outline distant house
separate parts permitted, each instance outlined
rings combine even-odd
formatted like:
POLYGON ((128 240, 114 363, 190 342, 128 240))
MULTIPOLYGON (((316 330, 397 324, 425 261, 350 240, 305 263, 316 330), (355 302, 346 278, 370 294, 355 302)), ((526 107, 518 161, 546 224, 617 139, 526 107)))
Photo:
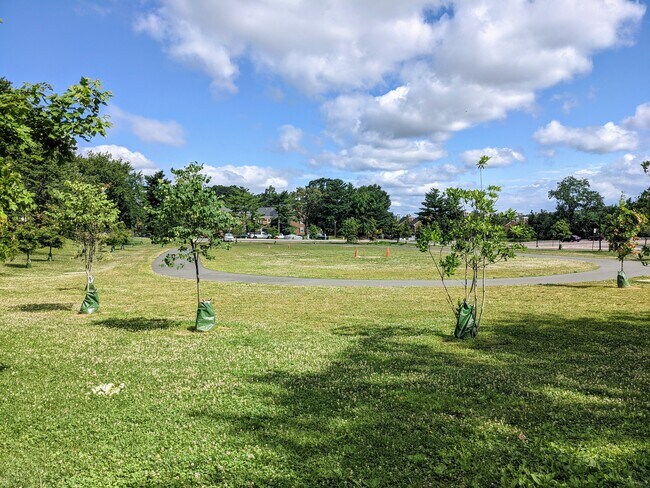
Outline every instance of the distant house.
POLYGON ((506 231, 509 231, 511 227, 518 225, 524 224, 528 224, 528 215, 522 214, 517 214, 514 219, 506 223, 504 227, 505 227, 506 231))
MULTIPOLYGON (((278 214, 275 208, 271 207, 262 207, 258 209, 258 213, 260 217, 261 223, 261 228, 268 228, 271 224, 272 221, 278 219, 278 214)), ((296 230, 294 232, 298 235, 304 236, 306 233, 305 224, 300 221, 290 221, 289 225, 293 227, 296 230)))
POLYGON ((399 220, 400 224, 406 222, 410 225, 412 230, 413 234, 416 234, 418 229, 425 223, 418 217, 414 217, 409 215, 407 215, 399 220))
POLYGON ((278 215, 277 211, 272 207, 262 207, 257 210, 261 220, 261 226, 264 227, 271 225, 272 220, 277 219, 278 215))

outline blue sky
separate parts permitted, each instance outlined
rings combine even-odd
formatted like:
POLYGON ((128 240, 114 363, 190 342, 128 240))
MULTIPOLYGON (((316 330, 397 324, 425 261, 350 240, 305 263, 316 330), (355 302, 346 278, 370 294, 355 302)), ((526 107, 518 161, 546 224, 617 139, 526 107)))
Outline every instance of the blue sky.
POLYGON ((395 213, 403 214, 416 212, 427 189, 478 185, 478 175, 472 164, 483 153, 493 156, 483 179, 504 188, 499 206, 525 211, 554 207, 546 193, 568 174, 585 178, 612 204, 622 193, 634 197, 650 185, 650 179, 641 171, 640 162, 650 158, 650 24, 646 4, 637 1, 607 0, 393 1, 224 0, 96 1, 87 0, 27 1, 0 1, 0 69, 14 83, 47 81, 59 92, 83 76, 97 78, 114 94, 106 111, 114 125, 107 137, 79 143, 80 149, 108 151, 146 173, 200 161, 214 183, 243 185, 258 193, 269 185, 290 190, 318 177, 338 177, 358 185, 376 183, 390 193, 395 213))

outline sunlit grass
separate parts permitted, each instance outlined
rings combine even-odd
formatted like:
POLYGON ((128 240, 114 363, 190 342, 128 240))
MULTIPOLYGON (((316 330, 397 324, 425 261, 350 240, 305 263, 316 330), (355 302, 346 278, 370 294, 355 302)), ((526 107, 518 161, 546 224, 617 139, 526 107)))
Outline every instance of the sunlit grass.
MULTIPOLYGON (((205 263, 207 267, 220 271, 277 276, 320 278, 364 279, 404 279, 425 280, 438 278, 429 255, 419 251, 412 245, 393 246, 328 244, 297 242, 270 241, 266 243, 240 242, 231 246, 229 250, 219 249, 213 253, 214 259, 205 263)), ((550 256, 543 258, 520 257, 491 265, 488 269, 487 277, 494 278, 536 276, 580 272, 595 269, 595 265, 577 260, 559 260, 550 256)))
POLYGON ((75 314, 83 298, 83 267, 65 251, 51 264, 39 253, 31 270, 13 266, 0 267, 0 486, 62 485, 81 486, 129 485, 316 486, 483 486, 500 485, 644 486, 650 471, 650 356, 650 285, 635 279, 630 289, 618 289, 613 281, 562 286, 499 287, 489 290, 485 324, 476 340, 460 341, 452 339, 453 321, 441 290, 420 288, 333 288, 204 283, 205 296, 213 298, 219 326, 205 334, 189 332, 195 313, 194 283, 153 275, 151 262, 161 249, 143 245, 114 253, 97 265, 96 278, 102 309, 92 317, 75 314), (98 397, 91 389, 105 383, 125 384, 119 394, 98 397))

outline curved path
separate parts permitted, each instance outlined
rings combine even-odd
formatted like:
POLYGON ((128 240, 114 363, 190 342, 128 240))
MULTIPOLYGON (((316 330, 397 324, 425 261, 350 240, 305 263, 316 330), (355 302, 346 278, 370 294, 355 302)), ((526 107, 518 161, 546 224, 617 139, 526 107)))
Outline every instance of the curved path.
MULTIPOLYGON (((221 272, 208 269, 199 263, 201 280, 208 281, 250 283, 280 285, 309 286, 381 287, 442 287, 442 282, 438 280, 361 280, 306 278, 255 275, 221 272)), ((487 286, 541 285, 546 284, 561 284, 581 282, 615 280, 620 266, 619 260, 587 257, 551 256, 555 259, 578 260, 595 264, 600 267, 595 270, 577 273, 514 278, 498 278, 485 280, 487 286)), ((165 251, 154 260, 152 267, 154 272, 163 276, 195 279, 194 264, 183 262, 184 266, 180 269, 162 266, 164 256, 170 251, 165 251)), ((650 275, 650 268, 644 266, 638 261, 626 262, 626 273, 629 278, 637 276, 650 275)), ((464 286, 463 280, 446 280, 447 287, 464 286)), ((551 257, 528 254, 521 254, 527 257, 551 257)))

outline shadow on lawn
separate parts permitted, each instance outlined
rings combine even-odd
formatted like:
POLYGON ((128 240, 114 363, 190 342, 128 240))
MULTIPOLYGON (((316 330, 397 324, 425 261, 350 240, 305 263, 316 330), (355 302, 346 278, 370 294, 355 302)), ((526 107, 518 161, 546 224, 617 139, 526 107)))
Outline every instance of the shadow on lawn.
POLYGON ((37 303, 33 304, 25 304, 14 307, 16 309, 25 312, 34 312, 57 311, 68 311, 72 310, 74 306, 73 304, 53 303, 37 303))
MULTIPOLYGON (((533 474, 543 484, 555 480, 571 484, 643 484, 650 469, 650 456, 639 447, 650 440, 650 430, 645 412, 648 405, 647 351, 650 314, 636 315, 622 313, 583 321, 521 314, 505 326, 485 327, 477 340, 440 342, 431 338, 435 331, 414 327, 356 327, 341 328, 334 331, 350 337, 353 344, 323 370, 312 372, 275 371, 253 378, 256 397, 245 402, 264 407, 230 414, 209 408, 192 411, 189 415, 225 425, 246 444, 260 445, 273 452, 271 459, 282 459, 285 479, 276 471, 249 465, 242 477, 256 485, 289 483, 315 485, 403 486, 496 485, 522 479, 533 484, 533 474)), ((215 475, 214 482, 233 480, 215 475)))
POLYGON ((121 329, 133 332, 138 332, 152 330, 172 328, 178 326, 177 322, 167 319, 160 319, 140 317, 134 318, 107 318, 93 323, 102 327, 121 329))

